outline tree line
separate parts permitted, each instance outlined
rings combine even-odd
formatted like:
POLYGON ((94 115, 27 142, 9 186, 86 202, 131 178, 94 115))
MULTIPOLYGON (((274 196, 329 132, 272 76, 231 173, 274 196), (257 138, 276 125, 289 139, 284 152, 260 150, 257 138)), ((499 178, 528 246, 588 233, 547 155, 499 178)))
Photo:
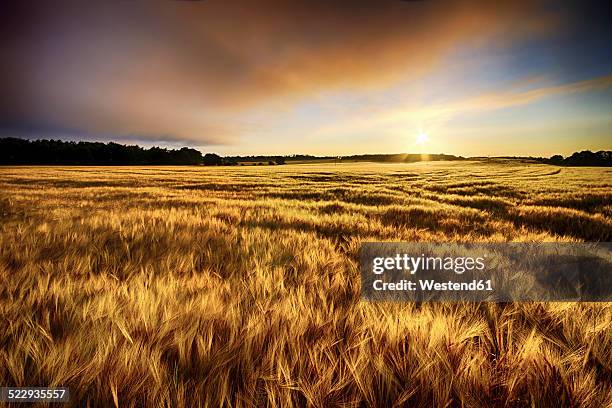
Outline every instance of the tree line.
MULTIPOLYGON (((124 145, 112 142, 106 143, 94 142, 50 140, 30 140, 15 138, 0 138, 0 164, 9 165, 30 164, 53 165, 187 165, 204 164, 204 158, 201 152, 195 149, 184 147, 178 150, 153 147, 148 149, 133 145, 124 145)), ((208 161, 215 161, 213 157, 208 157, 208 161)))
MULTIPOLYGON (((236 157, 222 157, 214 153, 208 153, 204 155, 196 149, 185 147, 178 149, 169 149, 156 147, 146 148, 135 145, 124 145, 112 142, 106 143, 96 142, 49 140, 45 139, 35 140, 7 137, 9 138, 0 138, 0 165, 207 165, 211 166, 222 165, 239 165, 236 157)), ((265 159, 268 164, 284 164, 284 158, 277 156, 265 159)))
POLYGON ((599 166, 612 167, 612 151, 603 151, 593 152, 587 150, 579 152, 575 152, 570 156, 564 158, 562 155, 555 155, 547 159, 541 159, 542 162, 549 164, 564 166, 599 166))

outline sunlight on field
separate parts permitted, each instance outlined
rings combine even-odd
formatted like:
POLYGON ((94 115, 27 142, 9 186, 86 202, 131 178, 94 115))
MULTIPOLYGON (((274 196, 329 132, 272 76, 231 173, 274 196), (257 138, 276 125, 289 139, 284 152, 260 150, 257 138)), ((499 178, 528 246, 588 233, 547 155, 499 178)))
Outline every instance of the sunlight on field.
POLYGON ((489 162, 433 162, 409 164, 323 164, 247 167, 158 167, 144 168, 46 167, 0 168, 0 322, 0 385, 70 386, 74 406, 183 406, 187 405, 278 406, 468 406, 612 406, 612 307, 608 304, 376 304, 359 301, 359 275, 356 262, 361 241, 610 241, 612 237, 612 172, 604 168, 568 168, 504 161, 489 162))

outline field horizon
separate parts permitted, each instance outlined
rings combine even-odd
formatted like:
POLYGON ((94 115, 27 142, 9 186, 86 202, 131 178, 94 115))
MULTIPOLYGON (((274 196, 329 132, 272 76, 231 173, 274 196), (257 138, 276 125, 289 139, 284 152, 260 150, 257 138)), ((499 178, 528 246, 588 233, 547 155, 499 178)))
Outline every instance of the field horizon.
POLYGON ((439 153, 427 153, 422 145, 418 153, 367 153, 344 155, 322 155, 300 154, 266 155, 222 156, 212 152, 203 153, 194 147, 168 148, 157 146, 147 148, 137 145, 126 145, 113 142, 67 141, 48 139, 27 139, 12 137, 0 137, 0 166, 23 165, 98 165, 102 166, 135 165, 276 165, 291 163, 297 164, 310 163, 358 163, 362 162, 387 163, 408 163, 434 161, 495 160, 512 160, 530 163, 541 163, 562 166, 583 166, 612 167, 612 150, 584 150, 576 151, 566 157, 556 153, 549 157, 530 156, 493 155, 467 156, 439 153))

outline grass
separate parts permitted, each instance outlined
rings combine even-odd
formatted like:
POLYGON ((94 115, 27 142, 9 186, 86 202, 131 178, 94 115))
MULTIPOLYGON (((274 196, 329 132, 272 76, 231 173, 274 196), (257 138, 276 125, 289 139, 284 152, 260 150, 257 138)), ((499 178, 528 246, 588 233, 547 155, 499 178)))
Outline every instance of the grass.
POLYGON ((612 237, 612 171, 600 168, 564 168, 507 161, 397 164, 327 164, 218 168, 182 167, 118 168, 38 167, 0 169, 0 382, 4 386, 70 386, 72 406, 271 406, 416 406, 420 407, 463 406, 612 407, 612 307, 609 303, 421 304, 360 302, 357 253, 363 241, 609 241, 612 237))

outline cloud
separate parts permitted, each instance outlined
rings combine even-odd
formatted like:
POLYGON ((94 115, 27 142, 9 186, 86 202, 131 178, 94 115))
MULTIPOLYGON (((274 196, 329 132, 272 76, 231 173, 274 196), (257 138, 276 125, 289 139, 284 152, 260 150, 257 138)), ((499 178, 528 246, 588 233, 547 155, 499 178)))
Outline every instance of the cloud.
POLYGON ((473 96, 466 96, 449 101, 422 105, 411 103, 398 106, 383 112, 376 111, 371 115, 364 115, 362 111, 359 116, 349 118, 343 118, 342 123, 338 123, 319 129, 319 134, 346 133, 360 129, 378 129, 399 125, 403 126, 427 123, 429 129, 436 128, 457 116, 472 113, 484 113, 533 103, 550 97, 605 90, 612 87, 612 74, 595 78, 563 84, 549 85, 541 84, 546 79, 542 77, 524 79, 506 89, 498 89, 489 91, 473 96))
POLYGON ((527 90, 516 90, 512 89, 505 91, 501 91, 491 92, 453 104, 448 105, 445 107, 440 107, 441 111, 458 112, 463 112, 473 110, 485 111, 486 110, 494 110, 529 104, 545 98, 560 95, 569 95, 577 93, 604 90, 612 86, 612 74, 594 78, 570 83, 551 86, 543 86, 527 90))
POLYGON ((0 127, 17 124, 44 129, 71 129, 92 135, 161 135, 179 140, 193 140, 205 144, 235 143, 241 134, 241 125, 233 120, 242 112, 268 104, 288 105, 321 92, 337 89, 365 89, 387 86, 403 78, 419 78, 437 66, 457 43, 502 42, 548 32, 556 20, 529 2, 452 2, 352 1, 310 2, 263 1, 259 2, 166 2, 152 4, 133 2, 71 2, 3 5, 1 43, 4 54, 1 72, 0 127))

